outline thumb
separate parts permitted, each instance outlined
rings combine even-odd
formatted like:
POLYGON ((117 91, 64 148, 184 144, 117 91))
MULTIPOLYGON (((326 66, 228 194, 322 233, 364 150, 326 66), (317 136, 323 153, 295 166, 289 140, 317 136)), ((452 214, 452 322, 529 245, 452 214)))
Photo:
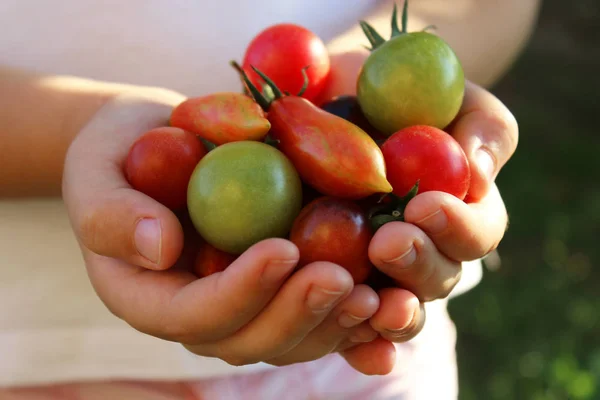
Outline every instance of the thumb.
POLYGON ((467 156, 471 169, 471 184, 467 197, 472 201, 479 201, 488 193, 502 167, 506 164, 515 151, 518 143, 518 125, 515 118, 503 103, 493 95, 484 89, 470 82, 467 82, 463 106, 452 127, 451 134, 459 143, 467 156))
POLYGON ((181 99, 166 92, 158 92, 158 97, 129 95, 117 97, 102 108, 89 124, 82 130, 70 147, 66 157, 63 179, 63 196, 74 232, 81 246, 101 256, 117 258, 132 264, 152 269, 166 269, 174 264, 183 249, 183 230, 178 218, 166 207, 146 195, 131 188, 123 173, 122 166, 131 145, 146 130, 165 125, 173 105, 181 99))
POLYGON ((158 270, 169 268, 176 262, 180 255, 183 247, 183 231, 180 223, 176 216, 167 208, 141 193, 129 188, 108 188, 102 192, 95 194, 94 199, 79 203, 70 210, 72 216, 71 220, 74 230, 81 245, 87 249, 99 255, 119 259, 135 265, 158 270))

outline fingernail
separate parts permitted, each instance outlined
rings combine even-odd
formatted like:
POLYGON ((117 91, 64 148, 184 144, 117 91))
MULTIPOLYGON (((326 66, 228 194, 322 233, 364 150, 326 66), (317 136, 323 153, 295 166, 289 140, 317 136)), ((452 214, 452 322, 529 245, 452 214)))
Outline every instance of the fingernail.
POLYGON ((488 181, 492 181, 495 170, 495 162, 494 158, 490 152, 486 149, 482 147, 477 150, 475 156, 476 163, 482 174, 485 176, 488 181))
POLYGON ((404 268, 410 266, 416 261, 417 257, 417 253, 414 245, 412 245, 408 250, 397 257, 388 260, 384 260, 384 262, 389 264, 393 264, 398 267, 404 268))
POLYGON ((297 260, 293 259, 287 260, 272 260, 268 263, 263 271, 261 278, 264 285, 268 287, 281 282, 292 270, 297 264, 297 260))
POLYGON ((367 319, 365 318, 358 317, 350 313, 344 312, 338 318, 338 324, 343 328, 350 328, 360 324, 361 323, 367 319))
POLYGON ((440 209, 435 212, 416 222, 417 225, 425 230, 429 233, 437 234, 443 232, 447 228, 448 222, 447 216, 443 210, 440 209))
POLYGON ((340 298, 344 292, 338 291, 333 291, 322 288, 318 286, 313 286, 307 296, 306 303, 309 308, 316 312, 321 312, 330 309, 340 298))
POLYGON ((379 335, 375 332, 369 332, 369 334, 359 334, 359 333, 352 335, 349 337, 349 341, 355 343, 364 343, 371 342, 376 339, 379 335))
POLYGON ((162 235, 160 222, 157 219, 145 218, 140 220, 137 224, 134 236, 135 245, 138 253, 156 265, 160 262, 161 254, 161 245, 162 235))
POLYGON ((419 301, 415 298, 413 302, 414 304, 413 312, 411 317, 404 326, 394 329, 386 329, 387 332, 395 336, 400 336, 406 333, 408 328, 412 326, 416 325, 419 311, 420 311, 420 305, 419 301))

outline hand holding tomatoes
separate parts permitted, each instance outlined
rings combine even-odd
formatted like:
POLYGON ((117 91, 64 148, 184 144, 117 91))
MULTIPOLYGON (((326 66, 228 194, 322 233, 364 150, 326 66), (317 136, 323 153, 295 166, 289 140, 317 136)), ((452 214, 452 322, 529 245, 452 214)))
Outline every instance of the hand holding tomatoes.
POLYGON ((506 212, 492 180, 515 149, 516 130, 505 108, 488 93, 467 83, 461 110, 454 110, 461 78, 456 65, 440 69, 440 58, 433 57, 431 80, 407 87, 395 73, 397 66, 379 63, 407 60, 410 39, 422 44, 433 40, 436 55, 444 54, 444 44, 425 35, 412 35, 396 26, 389 47, 367 28, 375 50, 365 65, 364 87, 356 97, 338 98, 317 107, 318 87, 327 77, 316 75, 314 65, 300 65, 293 74, 282 77, 247 63, 240 69, 247 89, 242 93, 223 93, 151 103, 146 99, 119 99, 107 106, 74 144, 65 166, 65 198, 95 289, 110 309, 140 331, 183 343, 195 354, 215 356, 237 366, 266 360, 276 366, 315 359, 336 350, 360 370, 369 370, 359 362, 367 351, 371 356, 395 342, 407 341, 422 329, 425 318, 422 303, 447 296, 460 279, 461 262, 478 258, 496 247, 504 232, 506 212), (393 88, 412 87, 411 107, 402 112, 400 92, 383 93, 376 71, 382 72, 393 88), (185 191, 185 209, 193 223, 189 232, 169 209, 181 209, 181 193, 185 191), (390 279, 378 293, 363 283, 379 282, 384 275, 390 279), (284 81, 297 73, 307 79, 289 87, 284 81), (421 114, 419 98, 428 99, 431 115, 421 114), (440 86, 440 74, 446 74, 457 85, 440 86), (316 200, 303 199, 303 187, 313 194, 316 200), (430 98, 432 87, 439 92, 439 103, 430 98), (184 146, 172 138, 184 131, 184 146), (122 133, 106 141, 106 131, 122 133), (167 270, 154 274, 143 269, 167 270), (197 254, 194 261, 182 254, 197 254), (452 125, 438 122, 450 118, 452 125))
MULTIPOLYGON (((376 293, 366 286, 354 287, 351 275, 342 267, 326 262, 313 263, 292 274, 299 257, 297 247, 287 240, 273 238, 261 241, 239 256, 224 270, 199 279, 194 270, 194 256, 201 244, 183 210, 174 211, 128 184, 123 166, 134 143, 148 131, 156 128, 163 129, 172 109, 183 101, 183 96, 162 91, 123 95, 108 102, 72 143, 66 158, 63 196, 77 241, 81 247, 89 278, 97 294, 110 311, 139 331, 162 339, 182 343, 197 355, 218 358, 237 366, 263 361, 278 365, 317 359, 337 349, 372 340, 377 335, 367 321, 376 313, 379 302, 376 293)), ((368 371, 365 362, 356 368, 368 371)))

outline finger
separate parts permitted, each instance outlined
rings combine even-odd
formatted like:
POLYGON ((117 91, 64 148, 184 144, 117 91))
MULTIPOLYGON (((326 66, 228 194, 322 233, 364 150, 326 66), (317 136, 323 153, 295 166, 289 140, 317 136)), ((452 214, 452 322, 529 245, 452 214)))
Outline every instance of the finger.
MULTIPOLYGON (((245 365, 276 358, 293 349, 314 329, 327 318, 331 311, 351 293, 353 286, 352 276, 343 268, 335 264, 324 262, 317 262, 308 265, 299 270, 286 282, 272 301, 255 319, 230 338, 220 341, 215 348, 213 355, 233 365, 245 365)), ((209 352, 211 347, 200 346, 200 352, 209 352)))
POLYGON ((393 279, 402 287, 409 290, 418 298, 425 302, 446 297, 460 280, 461 266, 459 262, 450 259, 440 252, 433 242, 422 229, 412 224, 403 222, 391 222, 386 224, 377 231, 372 240, 369 247, 369 256, 374 265, 382 272, 393 279))
POLYGON ((388 375, 393 369, 395 364, 396 352, 394 344, 387 340, 380 337, 369 343, 365 343, 341 352, 342 357, 355 369, 360 372, 367 375, 388 375))
POLYGON ((172 341, 190 343, 220 339, 230 335, 252 320, 274 296, 285 279, 293 270, 299 258, 298 250, 291 242, 281 239, 269 239, 255 245, 244 253, 225 270, 199 280, 190 272, 178 270, 152 271, 131 266, 117 260, 107 259, 92 254, 88 271, 95 289, 110 310, 140 331, 172 341))
POLYGON ((164 269, 169 267, 177 260, 183 245, 183 235, 181 226, 177 218, 169 209, 145 195, 131 189, 122 172, 122 163, 135 139, 147 130, 160 125, 168 118, 170 106, 161 104, 145 104, 124 97, 118 101, 112 102, 102 109, 91 124, 84 128, 70 147, 64 171, 63 195, 74 230, 81 245, 99 255, 121 259, 129 263, 152 269, 164 269))
POLYGON ((374 315, 379 306, 379 299, 374 290, 365 285, 356 285, 350 295, 337 306, 318 327, 311 331, 297 347, 282 356, 266 361, 274 365, 288 365, 294 363, 315 360, 335 351, 341 342, 347 339, 355 344, 369 339, 373 340, 377 334, 368 323, 363 324, 366 320, 374 315))
POLYGON ((405 209, 405 221, 414 224, 423 230, 431 239, 437 248, 448 257, 457 261, 471 261, 481 258, 497 248, 505 233, 508 222, 508 217, 506 209, 496 185, 492 184, 487 194, 477 203, 465 203, 450 195, 440 192, 425 192, 412 199, 405 209))
POLYGON ((463 105, 450 131, 452 135, 459 143, 465 152, 471 166, 471 182, 468 197, 475 202, 485 195, 494 181, 500 170, 514 153, 517 147, 519 131, 517 122, 514 116, 500 100, 484 89, 471 82, 467 82, 463 105))
POLYGON ((371 326, 384 338, 392 342, 400 343, 408 341, 415 337, 424 327, 426 316, 424 305, 418 301, 416 297, 406 290, 394 288, 388 288, 379 292, 381 301, 379 310, 370 320, 371 326))

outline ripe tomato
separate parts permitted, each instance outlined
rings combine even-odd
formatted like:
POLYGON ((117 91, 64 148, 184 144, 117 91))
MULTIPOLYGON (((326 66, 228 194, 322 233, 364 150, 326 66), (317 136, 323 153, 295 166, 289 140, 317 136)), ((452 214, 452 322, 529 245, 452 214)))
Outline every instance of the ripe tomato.
POLYGON ((194 265, 194 271, 198 277, 202 278, 224 270, 234 261, 237 257, 217 249, 213 246, 205 242, 201 246, 197 254, 194 265))
POLYGON ((419 180, 419 193, 430 191, 442 191, 453 195, 462 200, 465 198, 470 184, 470 170, 467 158, 459 143, 449 134, 437 128, 429 126, 412 126, 394 133, 382 146, 382 151, 385 159, 388 179, 392 185, 394 194, 404 197, 419 180))
POLYGON ((200 97, 190 98, 175 107, 170 116, 170 125, 187 130, 216 145, 220 145, 229 142, 247 140, 263 140, 270 128, 270 124, 263 110, 251 97, 240 93, 230 92, 223 92, 200 97))
POLYGON ((295 218, 301 209, 302 199, 301 181, 291 162, 277 149, 265 143, 252 141, 241 141, 224 144, 216 148, 206 155, 198 165, 191 176, 188 191, 188 208, 191 219, 196 229, 205 240, 219 250, 236 255, 240 254, 252 245, 264 239, 272 237, 286 237, 295 218))
POLYGON ((290 233, 290 239, 299 249, 300 254, 299 267, 317 261, 326 261, 335 263, 347 269, 351 274, 356 284, 364 282, 373 268, 368 256, 368 249, 370 241, 373 235, 365 214, 359 206, 348 200, 331 197, 320 197, 304 207, 296 219, 290 233))
POLYGON ((376 193, 390 193, 392 188, 385 175, 385 164, 381 151, 375 141, 365 132, 355 125, 337 116, 318 108, 307 100, 296 96, 284 96, 272 102, 268 116, 272 126, 271 134, 279 143, 278 147, 293 163, 303 180, 322 193, 327 195, 352 199, 358 199, 376 193))
POLYGON ((270 27, 262 31, 251 41, 246 50, 242 66, 256 87, 262 88, 265 83, 252 69, 251 65, 256 67, 270 77, 282 91, 287 91, 292 94, 298 94, 304 84, 302 69, 309 66, 306 71, 309 81, 308 86, 302 97, 316 102, 326 85, 330 70, 330 61, 328 52, 324 43, 317 35, 304 27, 288 23, 282 23, 270 27))
POLYGON ((338 197, 356 199, 376 193, 388 193, 393 190, 385 175, 385 164, 382 153, 377 144, 367 133, 352 123, 320 108, 304 98, 292 95, 285 95, 270 78, 261 71, 252 67, 267 83, 274 95, 268 101, 250 80, 242 69, 237 68, 254 98, 268 114, 268 118, 271 124, 270 136, 278 142, 277 146, 291 161, 303 180, 322 194, 338 197))
POLYGON ((448 44, 438 36, 427 32, 407 32, 405 22, 402 31, 397 30, 388 41, 369 38, 374 48, 362 67, 357 82, 357 97, 365 116, 374 127, 388 135, 406 127, 416 125, 428 125, 443 129, 455 118, 462 104, 465 86, 464 72, 457 56, 448 44))
POLYGON ((184 207, 186 202, 188 182, 195 167, 207 152, 203 145, 194 134, 175 127, 163 127, 150 130, 136 140, 131 147, 125 162, 124 169, 125 176, 133 188, 151 197, 171 209, 179 209, 184 207))

